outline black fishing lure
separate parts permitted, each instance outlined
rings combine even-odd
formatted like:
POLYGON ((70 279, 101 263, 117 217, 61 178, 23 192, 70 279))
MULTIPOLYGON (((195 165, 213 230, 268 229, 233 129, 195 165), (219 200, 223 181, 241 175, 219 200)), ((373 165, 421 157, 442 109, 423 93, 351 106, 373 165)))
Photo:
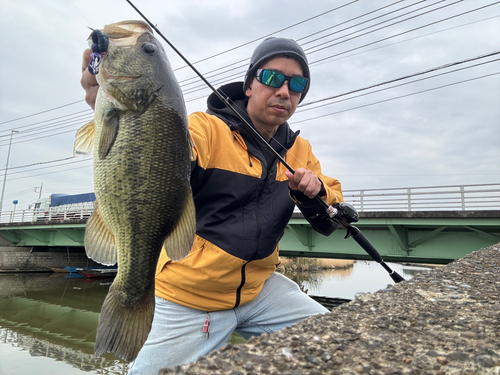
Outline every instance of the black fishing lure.
POLYGON ((91 47, 92 52, 91 56, 91 60, 88 66, 88 69, 91 74, 95 75, 99 73, 99 65, 101 64, 104 52, 106 52, 109 46, 109 38, 100 30, 93 30, 88 40, 92 42, 91 47))

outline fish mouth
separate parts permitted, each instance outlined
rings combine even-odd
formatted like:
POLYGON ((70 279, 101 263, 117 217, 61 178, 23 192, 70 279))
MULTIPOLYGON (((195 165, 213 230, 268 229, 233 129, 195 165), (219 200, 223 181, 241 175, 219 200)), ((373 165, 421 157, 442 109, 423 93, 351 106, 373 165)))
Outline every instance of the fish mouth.
POLYGON ((142 75, 132 76, 122 76, 106 75, 106 77, 105 78, 109 80, 116 80, 127 81, 138 79, 142 77, 142 75))
POLYGON ((119 81, 129 81, 138 79, 142 77, 142 74, 132 75, 126 75, 114 74, 111 72, 106 71, 105 67, 101 72, 104 80, 109 82, 118 80, 119 81))

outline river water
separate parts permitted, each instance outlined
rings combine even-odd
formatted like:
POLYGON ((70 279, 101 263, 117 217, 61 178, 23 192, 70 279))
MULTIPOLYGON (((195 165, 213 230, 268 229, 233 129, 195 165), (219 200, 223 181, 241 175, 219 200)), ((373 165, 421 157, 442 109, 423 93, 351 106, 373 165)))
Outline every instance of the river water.
MULTIPOLYGON (((92 354, 99 312, 112 279, 90 279, 70 277, 66 274, 27 273, 23 274, 0 274, 0 375, 53 374, 75 375, 80 374, 127 374, 127 364, 110 354, 97 358, 92 354)), ((374 292, 394 283, 387 273, 379 264, 372 262, 358 261, 344 268, 311 273, 294 273, 287 276, 298 282, 302 289, 312 295, 351 299, 359 292, 374 292)), ((431 268, 425 267, 395 264, 388 265, 406 279, 411 279, 417 272, 425 272, 431 268)), ((238 343, 238 338, 234 336, 233 341, 238 343)))

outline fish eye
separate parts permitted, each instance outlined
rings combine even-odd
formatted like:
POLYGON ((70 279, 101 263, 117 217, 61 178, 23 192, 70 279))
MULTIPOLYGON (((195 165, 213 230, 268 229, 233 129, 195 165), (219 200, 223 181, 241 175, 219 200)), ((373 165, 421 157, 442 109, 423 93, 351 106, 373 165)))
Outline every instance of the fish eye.
POLYGON ((145 43, 142 47, 143 51, 148 54, 151 55, 156 51, 156 45, 155 45, 151 43, 145 43))

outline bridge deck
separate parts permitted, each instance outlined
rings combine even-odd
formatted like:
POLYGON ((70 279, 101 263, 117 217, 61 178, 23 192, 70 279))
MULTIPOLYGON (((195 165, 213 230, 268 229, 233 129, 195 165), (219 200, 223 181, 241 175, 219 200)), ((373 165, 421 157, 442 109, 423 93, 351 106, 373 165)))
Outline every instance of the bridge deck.
MULTIPOLYGON (((374 246, 386 261, 399 261, 429 263, 446 263, 463 257, 473 251, 500 242, 500 211, 494 210, 486 211, 467 211, 361 212, 359 222, 355 224, 374 246)), ((300 213, 295 213, 289 223, 280 244, 280 255, 285 256, 294 256, 367 260, 371 259, 353 239, 344 239, 345 231, 342 227, 328 237, 316 233, 300 213)), ((84 236, 86 219, 23 223, 0 223, 0 236, 14 246, 30 247, 34 246, 57 247, 82 247, 84 243, 84 236)))

